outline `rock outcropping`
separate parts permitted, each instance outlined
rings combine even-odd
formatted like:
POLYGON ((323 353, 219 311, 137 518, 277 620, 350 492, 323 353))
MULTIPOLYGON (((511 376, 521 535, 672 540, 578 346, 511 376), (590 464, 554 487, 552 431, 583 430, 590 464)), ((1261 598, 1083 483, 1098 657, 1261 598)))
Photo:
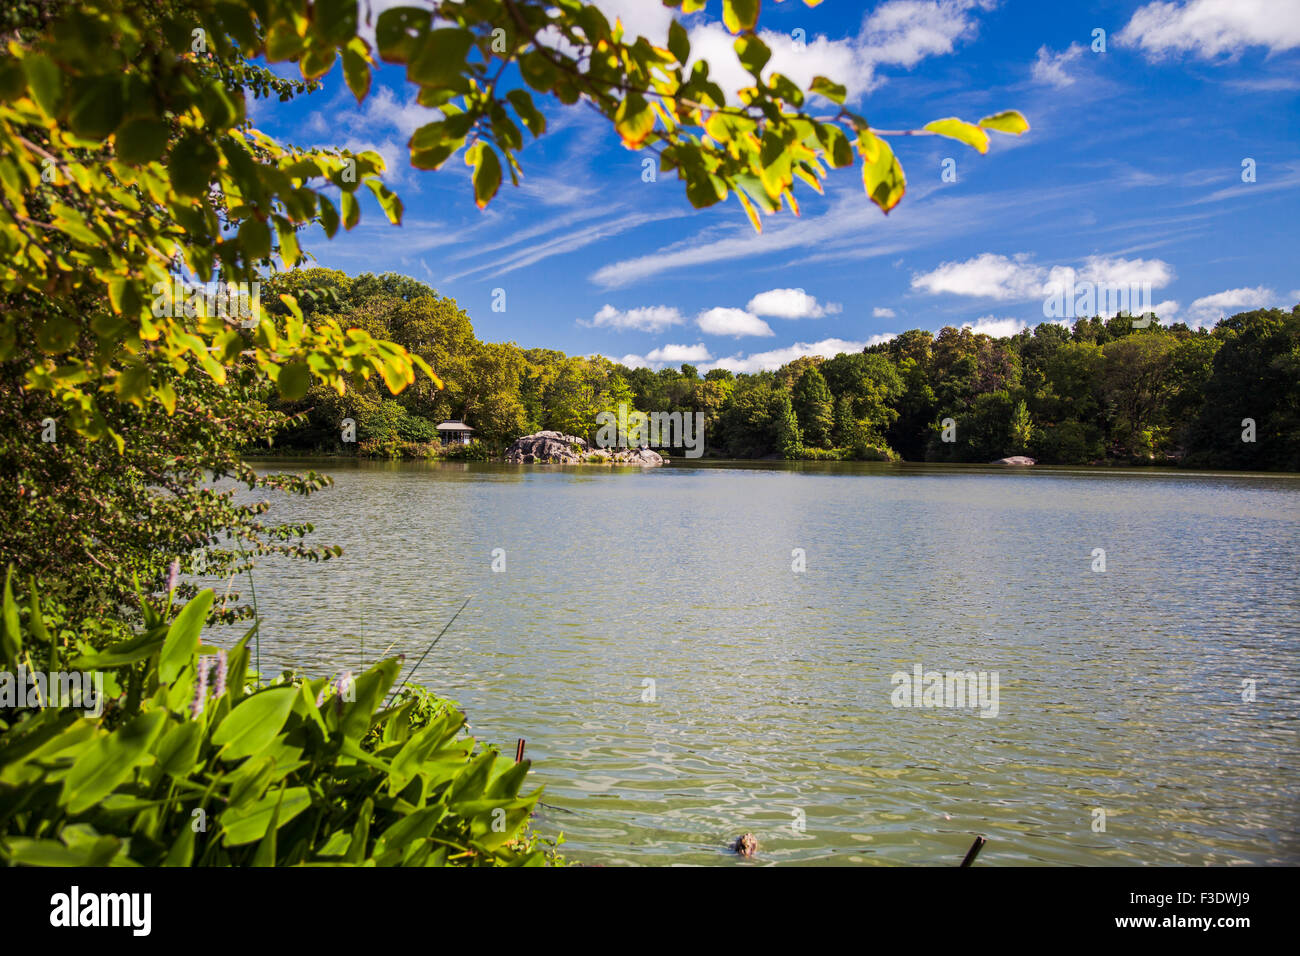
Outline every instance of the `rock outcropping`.
POLYGON ((994 464, 1016 466, 1031 466, 1036 464, 1036 460, 1025 456, 1012 456, 992 462, 994 464))
POLYGON ((552 431, 541 431, 534 434, 521 437, 515 440, 506 451, 504 459, 508 463, 607 464, 625 464, 645 466, 663 465, 665 459, 655 451, 645 448, 591 449, 585 439, 552 431))

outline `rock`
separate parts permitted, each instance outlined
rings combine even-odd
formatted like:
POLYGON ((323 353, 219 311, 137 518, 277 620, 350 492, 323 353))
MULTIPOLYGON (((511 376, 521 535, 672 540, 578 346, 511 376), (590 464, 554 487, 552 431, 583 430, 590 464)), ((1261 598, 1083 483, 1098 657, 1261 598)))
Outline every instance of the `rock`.
POLYGON ((1031 466, 1036 464, 1036 460, 1025 456, 1012 456, 992 462, 992 464, 1015 466, 1031 466))
POLYGON ((733 850, 742 857, 747 858, 753 857, 756 853, 758 849, 758 842, 755 836, 751 833, 745 833, 736 840, 732 846, 733 850))
POLYGON ((626 464, 646 466, 663 465, 664 459, 656 452, 647 448, 615 449, 590 449, 587 441, 581 437, 563 434, 555 431, 541 431, 534 434, 518 438, 507 449, 503 460, 512 463, 546 463, 569 464, 593 463, 602 464, 626 464))
POLYGON ((588 448, 586 440, 577 436, 566 435, 555 431, 541 431, 537 433, 516 439, 506 451, 505 461, 517 463, 549 462, 564 463, 576 463, 582 461, 587 453, 588 448))

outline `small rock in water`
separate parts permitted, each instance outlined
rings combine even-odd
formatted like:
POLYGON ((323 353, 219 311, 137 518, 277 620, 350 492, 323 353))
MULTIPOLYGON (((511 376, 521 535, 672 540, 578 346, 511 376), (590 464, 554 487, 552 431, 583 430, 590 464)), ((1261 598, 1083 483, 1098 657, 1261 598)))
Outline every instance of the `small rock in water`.
POLYGON ((732 847, 735 852, 742 857, 747 858, 754 856, 758 849, 758 842, 755 836, 751 833, 745 833, 736 840, 732 847))

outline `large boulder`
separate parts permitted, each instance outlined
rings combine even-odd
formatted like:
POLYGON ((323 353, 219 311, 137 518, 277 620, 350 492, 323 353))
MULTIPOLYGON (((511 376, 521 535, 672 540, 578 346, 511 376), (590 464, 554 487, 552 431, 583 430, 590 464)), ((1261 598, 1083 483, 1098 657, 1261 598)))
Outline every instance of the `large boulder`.
POLYGON ((565 435, 559 432, 544 430, 531 435, 523 436, 515 440, 505 452, 505 461, 519 463, 545 462, 562 463, 578 463, 583 461, 588 453, 588 444, 585 439, 577 436, 565 435))
POLYGON ((585 439, 555 431, 541 431, 516 439, 505 452, 504 461, 512 463, 541 463, 574 464, 589 463, 626 464, 650 466, 663 464, 664 460, 657 452, 647 448, 615 449, 591 449, 585 439))

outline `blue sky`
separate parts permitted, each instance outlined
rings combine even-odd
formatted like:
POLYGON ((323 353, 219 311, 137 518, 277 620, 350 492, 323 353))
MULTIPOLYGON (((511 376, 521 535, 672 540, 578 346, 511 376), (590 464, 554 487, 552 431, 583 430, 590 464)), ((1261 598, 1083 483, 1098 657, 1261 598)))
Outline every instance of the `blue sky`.
MULTIPOLYGON (((405 225, 389 226, 371 200, 354 232, 303 237, 320 264, 352 273, 398 271, 424 281, 468 310, 479 338, 649 364, 774 368, 802 354, 832 355, 907 329, 967 324, 1001 335, 1044 320, 1044 298, 1054 282, 1149 283, 1160 318, 1204 325, 1245 308, 1300 302, 1300 0, 1196 0, 1072 3, 1067 0, 888 0, 870 5, 828 0, 816 8, 768 1, 760 19, 777 70, 805 82, 820 72, 848 86, 853 107, 879 129, 915 128, 950 114, 970 120, 1011 107, 1023 112, 1033 128, 1019 139, 995 134, 987 156, 937 136, 894 139, 909 185, 901 205, 887 218, 864 198, 858 169, 833 171, 824 198, 804 188, 800 216, 771 215, 756 236, 735 199, 707 210, 691 210, 673 173, 643 182, 643 152, 628 151, 594 111, 544 104, 551 130, 520 153, 526 177, 518 190, 506 184, 485 212, 475 209, 466 169, 458 157, 437 172, 414 171, 406 163, 406 141, 437 114, 416 105, 401 68, 383 67, 367 100, 358 107, 335 68, 319 92, 288 105, 259 103, 251 114, 262 129, 294 144, 376 149, 388 160, 390 182, 406 204, 405 225), (956 182, 942 180, 945 159, 955 160, 956 182), (492 310, 495 290, 504 290, 504 311, 492 310)), ((714 2, 705 14, 686 18, 693 47, 733 89, 745 84, 714 2)), ((662 46, 672 12, 652 0, 599 0, 605 11, 662 46)))

